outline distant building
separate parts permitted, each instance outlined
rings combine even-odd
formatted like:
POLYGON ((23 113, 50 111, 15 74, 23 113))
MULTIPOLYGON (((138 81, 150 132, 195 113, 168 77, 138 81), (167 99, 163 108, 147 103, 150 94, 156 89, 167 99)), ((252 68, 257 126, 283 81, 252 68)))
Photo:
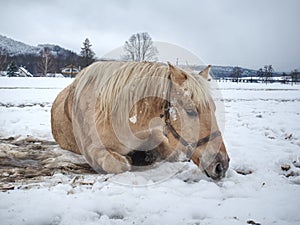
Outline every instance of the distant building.
POLYGON ((21 67, 18 68, 18 73, 17 71, 16 76, 23 77, 33 77, 33 76, 28 70, 21 66, 21 67))
POLYGON ((71 64, 67 66, 63 68, 62 67, 61 73, 62 73, 64 77, 75 77, 78 72, 79 74, 80 68, 74 66, 74 65, 71 64))

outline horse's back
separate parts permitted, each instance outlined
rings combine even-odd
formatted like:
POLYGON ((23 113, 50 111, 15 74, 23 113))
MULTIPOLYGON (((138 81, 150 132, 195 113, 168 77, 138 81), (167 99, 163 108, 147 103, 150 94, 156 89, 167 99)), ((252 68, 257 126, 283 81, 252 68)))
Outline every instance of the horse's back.
MULTIPOLYGON (((161 64, 145 62, 140 63, 136 62, 107 61, 109 62, 96 62, 83 70, 79 73, 73 83, 60 92, 53 103, 51 111, 51 119, 52 133, 55 140, 60 146, 61 148, 75 152, 80 154, 75 138, 72 121, 72 114, 75 101, 80 103, 94 96, 98 98, 97 103, 104 104, 100 106, 105 109, 110 108, 105 106, 112 104, 118 96, 120 90, 133 78, 142 78, 140 77, 147 74, 160 74, 161 70, 156 70, 159 68, 166 67, 161 64), (100 93, 96 96, 96 93, 91 93, 95 90, 100 93)), ((110 133, 110 129, 103 130, 99 128, 98 132, 103 134, 103 132, 110 133)), ((96 112, 96 118, 105 118, 97 115, 101 112, 96 112)), ((112 133, 108 141, 110 141, 114 136, 112 133)), ((166 72, 164 68, 162 72, 166 72)), ((106 114, 110 115, 110 112, 106 114)))

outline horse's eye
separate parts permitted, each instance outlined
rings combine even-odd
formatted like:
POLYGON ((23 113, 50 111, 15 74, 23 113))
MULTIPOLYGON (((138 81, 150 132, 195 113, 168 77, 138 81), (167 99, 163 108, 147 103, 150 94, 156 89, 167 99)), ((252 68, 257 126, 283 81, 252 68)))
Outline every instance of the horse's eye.
POLYGON ((190 116, 194 117, 198 115, 198 112, 192 109, 185 109, 186 113, 190 116))

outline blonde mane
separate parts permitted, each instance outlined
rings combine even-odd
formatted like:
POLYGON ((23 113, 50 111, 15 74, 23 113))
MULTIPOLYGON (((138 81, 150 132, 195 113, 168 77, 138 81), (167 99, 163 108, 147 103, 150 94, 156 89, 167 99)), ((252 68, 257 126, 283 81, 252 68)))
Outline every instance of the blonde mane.
MULTIPOLYGON (((160 63, 140 62, 97 62, 89 67, 76 78, 77 82, 75 100, 80 98, 87 90, 94 91, 94 95, 96 99, 96 104, 97 110, 96 115, 96 119, 100 121, 109 121, 114 110, 118 110, 118 115, 117 119, 122 123, 128 120, 129 112, 139 113, 139 116, 144 117, 154 108, 164 108, 164 103, 167 98, 167 94, 170 82, 170 77, 171 73, 167 65, 160 63), (149 101, 145 97, 154 97, 149 107, 149 101), (141 104, 141 99, 144 99, 141 104)), ((202 108, 206 106, 210 99, 210 93, 209 86, 206 80, 195 74, 187 73, 187 80, 183 83, 183 87, 191 93, 192 100, 202 108)))

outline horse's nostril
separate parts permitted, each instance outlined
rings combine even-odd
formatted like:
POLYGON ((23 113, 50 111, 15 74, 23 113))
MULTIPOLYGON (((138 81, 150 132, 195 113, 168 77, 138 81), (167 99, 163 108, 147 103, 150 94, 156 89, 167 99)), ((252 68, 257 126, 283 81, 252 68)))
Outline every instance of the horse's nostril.
POLYGON ((218 163, 215 168, 215 173, 219 175, 220 174, 223 172, 223 168, 221 164, 222 163, 218 163))

